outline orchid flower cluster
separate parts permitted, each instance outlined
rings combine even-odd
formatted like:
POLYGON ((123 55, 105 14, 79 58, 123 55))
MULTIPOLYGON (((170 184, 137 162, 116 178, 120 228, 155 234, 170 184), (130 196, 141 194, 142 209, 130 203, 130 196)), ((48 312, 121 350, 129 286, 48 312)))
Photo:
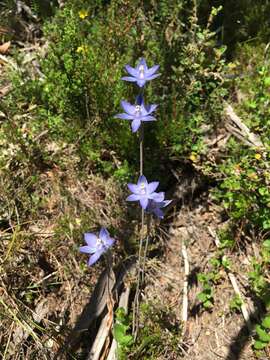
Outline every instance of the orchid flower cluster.
MULTIPOLYGON (((156 181, 148 183, 146 178, 142 173, 138 180, 137 184, 128 183, 128 187, 132 194, 128 196, 127 201, 139 201, 141 206, 146 212, 155 214, 159 219, 164 217, 163 211, 161 209, 167 206, 172 201, 168 200, 165 200, 164 192, 155 192, 159 184, 160 183, 156 181)), ((140 127, 142 122, 155 121, 157 120, 152 114, 156 109, 158 105, 157 104, 147 105, 144 104, 144 100, 141 92, 137 97, 135 105, 132 105, 126 101, 122 101, 121 105, 125 113, 118 114, 116 117, 122 119, 132 121, 131 128, 132 126, 132 132, 136 132, 140 127)), ((155 72, 159 69, 159 65, 155 65, 149 69, 144 58, 141 58, 136 68, 132 68, 129 64, 124 67, 130 76, 121 77, 123 81, 136 82, 141 90, 147 82, 161 75, 155 72)))
MULTIPOLYGON (((130 82, 136 83, 140 89, 140 94, 136 97, 135 104, 132 104, 124 100, 121 101, 121 106, 125 112, 115 115, 115 118, 131 121, 131 128, 133 133, 137 132, 144 122, 156 121, 156 118, 152 115, 158 106, 157 104, 145 105, 143 97, 143 92, 145 84, 149 81, 156 78, 161 75, 155 72, 159 69, 159 65, 155 65, 149 69, 144 58, 141 58, 137 66, 134 68, 129 65, 124 66, 129 76, 122 77, 122 80, 130 82)), ((138 180, 137 184, 129 183, 128 187, 131 193, 126 200, 129 201, 138 201, 144 212, 155 214, 158 218, 162 219, 164 216, 162 209, 171 203, 171 200, 165 200, 165 196, 164 192, 156 192, 159 185, 159 181, 148 182, 141 169, 141 174, 138 180)), ((80 247, 80 252, 91 254, 88 263, 89 266, 93 265, 100 257, 104 253, 113 245, 115 240, 111 238, 108 232, 105 228, 102 228, 98 236, 92 233, 88 233, 84 234, 84 238, 87 245, 80 247)))

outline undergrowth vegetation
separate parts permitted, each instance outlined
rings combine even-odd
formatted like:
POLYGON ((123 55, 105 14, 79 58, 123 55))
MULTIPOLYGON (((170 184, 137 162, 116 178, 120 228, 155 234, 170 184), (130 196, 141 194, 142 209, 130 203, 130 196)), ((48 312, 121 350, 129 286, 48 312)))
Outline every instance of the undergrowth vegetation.
MULTIPOLYGON (((237 52, 238 56, 237 61, 238 71, 243 75, 236 78, 233 84, 238 101, 236 107, 241 118, 245 119, 245 123, 253 133, 259 135, 263 145, 259 147, 245 146, 234 138, 227 143, 226 155, 221 164, 215 167, 221 180, 219 187, 214 192, 215 198, 222 203, 229 220, 229 225, 222 235, 224 248, 230 248, 230 251, 236 251, 237 247, 246 250, 250 245, 259 248, 252 260, 252 269, 248 275, 250 290, 257 299, 260 312, 269 316, 270 312, 270 284, 269 280, 270 256, 269 248, 270 232, 270 157, 269 124, 270 118, 269 107, 270 95, 269 91, 270 81, 270 60, 268 50, 268 45, 247 45, 237 52)), ((260 332, 259 324, 256 328, 258 339, 254 344, 255 350, 266 348, 268 336, 264 336, 265 342, 260 336, 266 328, 260 332)), ((263 354, 258 353, 258 358, 263 354)))
MULTIPOLYGON (((254 317, 257 323, 254 347, 259 355, 269 345, 270 287, 270 80, 269 23, 269 2, 260 5, 250 1, 219 1, 211 2, 179 0, 128 1, 124 0, 100 1, 69 0, 60 10, 55 2, 44 10, 38 1, 26 2, 34 14, 43 19, 41 43, 30 59, 19 48, 12 50, 13 62, 9 64, 7 76, 13 87, 0 104, 0 226, 3 240, 0 245, 1 257, 1 319, 8 330, 3 333, 0 352, 7 357, 19 351, 23 360, 30 351, 32 358, 46 357, 57 351, 74 322, 85 299, 98 271, 91 273, 90 283, 84 265, 79 264, 77 250, 83 232, 100 224, 113 227, 109 230, 120 239, 116 257, 126 257, 134 247, 133 229, 137 230, 123 202, 125 193, 121 185, 132 177, 137 177, 135 168, 139 158, 138 140, 130 131, 128 123, 113 118, 119 111, 119 103, 124 98, 135 99, 135 92, 120 81, 124 66, 142 56, 161 65, 162 76, 147 87, 147 97, 160 104, 158 121, 148 127, 145 136, 145 172, 160 179, 163 188, 169 189, 175 182, 170 170, 187 166, 194 168, 216 186, 212 191, 214 201, 223 207, 227 225, 219 234, 222 251, 210 265, 210 271, 197 276, 202 288, 197 297, 207 311, 215 305, 215 286, 219 281, 220 271, 229 265, 222 263, 222 257, 255 246, 258 251, 253 257, 248 280, 249 291, 255 298, 260 312, 254 317), (248 146, 232 135, 218 156, 209 156, 210 142, 206 140, 218 134, 223 125, 224 100, 230 102, 251 132, 259 136, 263 145, 259 147, 248 146), (32 317, 38 305, 45 315, 39 319, 32 317), (8 329, 15 328, 11 348, 8 329), (59 297, 63 305, 56 306, 59 297), (232 18, 228 9, 234 9, 232 18)), ((181 329, 163 320, 170 315, 166 308, 158 308, 156 304, 142 304, 141 312, 145 326, 138 346, 129 341, 130 320, 118 313, 123 332, 119 336, 123 354, 130 352, 142 359, 156 359, 165 350, 178 357, 177 339, 181 338, 181 329)), ((14 4, 10 2, 3 11, 6 25, 12 26, 14 4)), ((230 301, 231 311, 239 311, 242 300, 236 297, 230 301)), ((9 33, 4 40, 13 39, 9 33)))

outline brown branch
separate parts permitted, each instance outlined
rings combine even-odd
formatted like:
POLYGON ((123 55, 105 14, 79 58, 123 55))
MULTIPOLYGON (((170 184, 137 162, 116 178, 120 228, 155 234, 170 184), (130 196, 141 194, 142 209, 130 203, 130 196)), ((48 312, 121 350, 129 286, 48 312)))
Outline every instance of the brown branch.
POLYGON ((238 138, 239 140, 243 141, 246 145, 251 146, 260 147, 264 147, 264 146, 259 136, 251 132, 248 128, 234 111, 234 110, 231 105, 227 104, 226 103, 225 112, 226 116, 229 121, 225 125, 228 131, 238 138))

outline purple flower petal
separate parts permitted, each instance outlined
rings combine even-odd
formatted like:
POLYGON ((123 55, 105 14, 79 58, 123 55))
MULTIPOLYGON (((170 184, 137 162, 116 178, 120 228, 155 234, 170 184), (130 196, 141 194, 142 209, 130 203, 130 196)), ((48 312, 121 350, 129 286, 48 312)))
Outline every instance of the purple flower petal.
POLYGON ((110 237, 109 233, 106 228, 102 227, 99 234, 99 238, 106 243, 107 243, 107 241, 110 237))
POLYGON ((139 201, 140 201, 140 204, 143 209, 146 209, 147 206, 149 201, 147 197, 141 197, 139 201))
POLYGON ((156 118, 150 115, 148 116, 143 117, 142 121, 146 121, 144 122, 151 121, 156 121, 156 118))
POLYGON ((132 132, 136 132, 139 128, 141 124, 141 120, 139 119, 134 119, 132 122, 131 127, 132 125, 132 132))
POLYGON ((130 115, 134 115, 134 114, 136 110, 135 106, 130 104, 130 103, 124 100, 122 100, 121 103, 121 105, 125 112, 130 115))
POLYGON ((128 73, 133 76, 136 77, 138 76, 138 71, 134 68, 129 65, 126 65, 125 68, 128 73))
POLYGON ((88 246, 88 245, 84 246, 79 247, 79 251, 82 253, 91 254, 95 253, 96 249, 96 248, 88 246))
POLYGON ((158 218, 163 219, 164 218, 164 214, 162 210, 158 208, 154 208, 153 211, 153 212, 158 218))
POLYGON ((85 233, 84 235, 84 239, 88 246, 94 248, 95 248, 97 240, 97 236, 95 234, 91 233, 85 233))
POLYGON ((90 266, 94 264, 100 257, 104 251, 105 250, 100 250, 96 251, 92 256, 91 255, 88 261, 88 266, 90 266))
POLYGON ((139 67, 139 66, 143 65, 146 71, 147 69, 148 71, 147 63, 146 65, 146 60, 143 58, 141 58, 137 67, 138 69, 139 67))
POLYGON ((141 107, 141 114, 144 115, 148 114, 148 112, 145 105, 143 101, 142 101, 140 105, 141 107))
POLYGON ((138 86, 142 88, 145 84, 146 82, 146 80, 141 80, 135 79, 136 83, 137 81, 138 86))
POLYGON ((166 200, 162 201, 162 207, 161 205, 162 208, 167 206, 173 201, 171 200, 166 200))
POLYGON ((111 247, 115 242, 115 239, 109 237, 107 240, 107 245, 106 243, 107 247, 111 247))
POLYGON ((148 182, 145 176, 143 175, 141 175, 138 180, 137 185, 140 186, 143 182, 147 187, 148 183, 148 182))
POLYGON ((148 69, 147 72, 147 77, 152 75, 158 70, 160 66, 158 65, 154 65, 154 66, 148 69))
POLYGON ((159 184, 159 182, 155 181, 153 182, 151 182, 148 184, 147 191, 149 194, 154 192, 157 188, 159 184))
POLYGON ((153 74, 155 75, 147 76, 146 79, 147 81, 152 80, 160 76, 162 74, 153 74))
POLYGON ((140 189, 138 185, 129 183, 128 185, 127 185, 130 191, 135 194, 140 194, 140 189))
POLYGON ((151 104, 153 105, 149 105, 147 108, 147 110, 148 114, 153 113, 151 112, 155 111, 158 106, 157 104, 151 104))
POLYGON ((120 113, 122 114, 118 114, 113 117, 121 119, 126 120, 133 120, 134 118, 134 116, 124 113, 120 113))
POLYGON ((163 201, 165 196, 164 192, 160 192, 158 193, 154 192, 154 193, 149 194, 149 199, 153 199, 156 202, 161 202, 163 201))
POLYGON ((136 82, 137 80, 138 79, 134 77, 124 76, 126 77, 122 77, 121 80, 132 82, 136 82))
POLYGON ((142 103, 141 109, 141 113, 143 116, 144 117, 149 115, 155 110, 150 111, 150 110, 152 106, 153 105, 146 105, 146 106, 143 104, 142 103))
POLYGON ((136 194, 133 194, 129 195, 126 199, 126 201, 136 201, 140 200, 141 196, 141 195, 136 194))

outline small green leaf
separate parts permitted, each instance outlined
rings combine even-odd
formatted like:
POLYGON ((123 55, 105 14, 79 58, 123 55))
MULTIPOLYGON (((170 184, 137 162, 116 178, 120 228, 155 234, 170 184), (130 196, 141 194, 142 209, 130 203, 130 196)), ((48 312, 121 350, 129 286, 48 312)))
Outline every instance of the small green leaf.
POLYGON ((250 101, 248 104, 249 107, 253 109, 254 109, 258 106, 257 105, 255 101, 250 101))
POLYGON ((131 335, 126 335, 123 337, 122 338, 120 343, 119 341, 120 345, 124 346, 128 346, 132 344, 133 340, 133 336, 131 335))
POLYGON ((229 269, 231 265, 230 261, 225 257, 223 257, 222 260, 222 265, 223 265, 225 269, 229 269))
POLYGON ((270 77, 265 77, 264 81, 264 85, 266 86, 270 86, 270 77))
POLYGON ((267 345, 268 344, 259 340, 257 340, 256 342, 255 340, 254 347, 256 350, 260 350, 266 347, 267 345))
POLYGON ((265 246, 265 248, 270 250, 270 239, 268 239, 264 241, 262 245, 264 248, 265 246))
POLYGON ((116 318, 118 321, 119 322, 126 325, 126 317, 127 319, 126 313, 124 308, 120 307, 116 310, 116 318))
POLYGON ((267 316, 267 318, 266 316, 262 322, 262 326, 267 329, 270 329, 270 316, 267 316))
POLYGON ((210 261, 211 265, 214 267, 218 268, 220 265, 220 260, 216 258, 212 258, 210 261))
POLYGON ((116 341, 120 344, 122 343, 123 339, 124 338, 128 327, 122 324, 116 323, 115 325, 114 323, 113 334, 113 335, 116 341))
POLYGON ((260 194, 260 195, 264 196, 268 194, 268 189, 266 187, 262 187, 258 189, 258 190, 260 194))
POLYGON ((260 340, 264 342, 270 342, 270 335, 259 325, 256 326, 256 331, 260 340))
POLYGON ((208 300, 208 295, 203 292, 202 292, 198 294, 197 295, 198 300, 199 300, 204 303, 204 302, 208 300))
POLYGON ((267 230, 270 229, 270 220, 266 219, 267 220, 263 221, 263 229, 267 230))
POLYGON ((205 308, 209 308, 213 307, 213 303, 211 301, 207 300, 207 301, 203 303, 203 305, 205 308))

